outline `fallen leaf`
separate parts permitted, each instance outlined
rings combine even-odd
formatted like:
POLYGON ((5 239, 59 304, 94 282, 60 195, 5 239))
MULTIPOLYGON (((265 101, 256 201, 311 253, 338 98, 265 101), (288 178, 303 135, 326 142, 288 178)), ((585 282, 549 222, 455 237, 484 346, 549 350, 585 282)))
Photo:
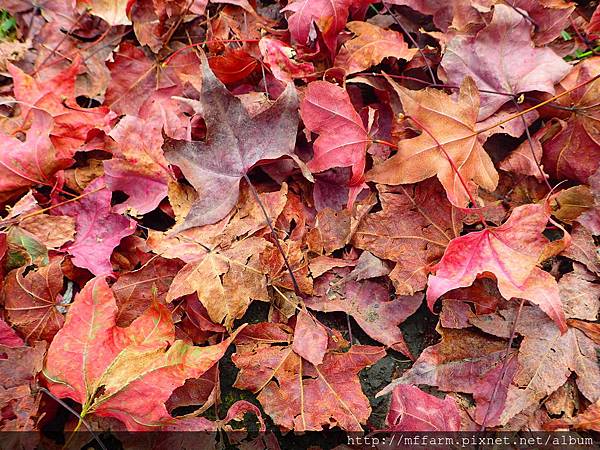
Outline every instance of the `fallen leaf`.
POLYGON ((326 328, 311 315, 307 312, 302 310, 298 312, 296 324, 294 332, 292 348, 294 352, 312 364, 316 366, 320 365, 323 361, 327 348, 328 340, 328 334, 326 328))
POLYGON ((138 317, 155 301, 164 302, 168 291, 177 273, 184 265, 177 259, 170 260, 162 257, 156 256, 140 269, 121 275, 112 287, 119 311, 117 315, 116 324, 120 326, 129 326, 134 319, 138 317))
POLYGON ((409 385, 398 385, 393 392, 390 407, 386 418, 386 422, 389 431, 406 431, 423 432, 427 431, 444 432, 453 432, 460 431, 460 415, 455 401, 447 395, 443 400, 421 391, 418 387, 409 385))
POLYGON ((566 223, 571 223, 579 218, 584 213, 594 206, 594 200, 590 188, 584 185, 579 185, 561 191, 554 196, 551 201, 551 205, 553 210, 553 216, 566 223))
POLYGON ((242 317, 249 305, 254 300, 268 301, 267 284, 265 273, 261 267, 259 255, 270 245, 264 239, 253 237, 238 242, 225 251, 213 250, 197 257, 196 261, 190 262, 178 272, 167 294, 166 301, 171 302, 176 299, 196 292, 200 300, 207 310, 212 321, 218 324, 223 324, 226 328, 231 329, 234 320, 242 317))
POLYGON ((558 428, 570 428, 582 430, 600 431, 600 400, 588 406, 583 412, 572 418, 568 419, 555 419, 545 424, 545 429, 550 430, 554 430, 558 428))
POLYGON ((172 164, 176 164, 201 196, 196 200, 182 225, 178 227, 178 232, 189 228, 217 222, 229 213, 238 199, 240 181, 252 167, 258 163, 279 158, 293 153, 298 122, 297 109, 297 100, 294 86, 290 84, 274 104, 267 110, 253 117, 245 110, 240 100, 233 96, 215 76, 203 58, 203 78, 201 96, 202 113, 208 129, 206 142, 189 142, 179 141, 171 142, 166 153, 167 160, 172 164))
POLYGON ((308 168, 313 172, 321 172, 334 167, 352 167, 352 176, 349 185, 358 185, 362 183, 366 160, 366 150, 369 139, 367 132, 361 118, 354 108, 346 91, 340 87, 324 81, 316 81, 309 84, 300 108, 301 117, 307 129, 320 135, 313 144, 314 155, 312 160, 308 162, 308 168))
POLYGON ((2 291, 2 296, 5 309, 8 313, 9 320, 25 337, 27 341, 45 340, 49 342, 63 325, 66 306, 62 294, 64 281, 61 266, 61 260, 57 260, 44 267, 28 271, 24 268, 17 269, 9 274, 2 291))
POLYGON ((295 60, 296 52, 293 48, 281 41, 276 39, 266 37, 262 37, 259 42, 259 46, 263 60, 276 78, 285 83, 291 82, 296 78, 304 78, 316 72, 313 64, 299 62, 295 60))
POLYGON ((250 75, 259 65, 256 59, 252 57, 249 53, 241 49, 235 49, 218 56, 210 57, 208 60, 210 68, 218 79, 225 84, 234 83, 241 81, 250 75))
POLYGON ((49 136, 53 123, 52 117, 44 111, 35 109, 31 112, 33 120, 31 128, 28 130, 26 140, 22 142, 16 138, 0 132, 2 143, 0 155, 0 203, 24 191, 30 186, 41 185, 52 185, 54 176, 57 171, 71 165, 73 161, 68 156, 64 155, 53 146, 49 136))
POLYGON ((558 285, 551 275, 537 267, 538 260, 543 254, 548 242, 542 233, 550 216, 546 206, 542 204, 516 207, 507 221, 501 226, 470 233, 452 240, 447 247, 441 260, 436 266, 435 275, 430 275, 427 292, 427 301, 430 309, 441 295, 455 288, 470 286, 477 277, 486 273, 492 273, 497 280, 499 290, 503 297, 509 300, 514 297, 527 299, 536 304, 557 324, 563 334, 567 329, 559 293, 558 285))
POLYGON ((133 2, 130 0, 77 0, 77 6, 83 9, 89 9, 89 13, 105 20, 110 26, 125 25, 131 25, 132 23, 128 16, 128 10, 133 2))
POLYGON ((390 276, 399 295, 411 295, 425 288, 429 268, 441 258, 446 247, 451 240, 458 236, 462 227, 458 211, 447 202, 442 188, 437 181, 432 180, 409 186, 388 187, 383 185, 378 186, 382 210, 365 216, 359 225, 352 241, 354 246, 366 250, 383 259, 394 261, 396 265, 390 276))
POLYGON ((72 217, 64 216, 56 216, 45 214, 38 214, 27 218, 20 219, 18 226, 24 230, 30 233, 49 248, 58 249, 68 242, 73 240, 75 235, 75 221, 72 217))
POLYGON ((357 22, 349 22, 346 26, 356 37, 344 43, 341 49, 335 59, 334 65, 345 70, 348 75, 354 73, 363 71, 370 67, 381 63, 384 58, 389 57, 393 57, 410 61, 418 49, 409 49, 401 34, 392 30, 387 30, 367 22, 357 22))
POLYGON ((108 188, 113 191, 122 191, 130 197, 125 202, 115 207, 115 212, 121 213, 131 208, 138 214, 144 214, 154 210, 167 195, 168 185, 171 175, 168 165, 161 148, 163 141, 161 131, 162 123, 131 116, 124 116, 109 134, 117 143, 113 151, 114 158, 104 162, 105 181, 108 188))
POLYGON ((460 179, 464 180, 470 190, 474 184, 492 192, 498 184, 498 175, 490 158, 477 138, 476 123, 479 106, 479 93, 473 81, 468 78, 463 81, 457 101, 453 101, 451 97, 443 92, 430 88, 419 91, 411 91, 390 81, 401 100, 406 115, 413 119, 422 133, 416 138, 401 140, 398 144, 398 152, 389 159, 377 165, 366 174, 367 181, 393 185, 415 183, 436 175, 444 187, 449 200, 459 208, 468 205, 469 197, 460 179))
POLYGON ((385 355, 384 349, 378 347, 354 345, 345 353, 331 349, 327 352, 321 365, 315 366, 304 360, 293 351, 291 344, 293 331, 283 324, 263 323, 248 326, 244 333, 240 334, 236 343, 236 353, 231 357, 234 363, 240 370, 233 387, 250 391, 258 394, 257 398, 265 411, 282 430, 309 431, 322 431, 324 426, 331 428, 337 426, 348 431, 362 431, 362 427, 369 415, 371 410, 368 399, 362 392, 357 373, 364 368, 373 364, 385 355))
POLYGON ((600 285, 595 283, 596 277, 579 264, 575 263, 573 265, 574 271, 564 274, 559 281, 559 291, 566 317, 570 319, 572 318, 593 321, 597 320, 600 307, 600 285))
POLYGON ((460 392, 473 394, 476 406, 473 417, 478 424, 493 426, 498 425, 500 416, 507 404, 507 389, 518 367, 513 354, 509 354, 509 359, 502 383, 498 382, 503 369, 503 362, 506 355, 506 344, 503 340, 485 336, 469 330, 437 329, 442 335, 441 342, 425 349, 411 368, 376 395, 380 396, 392 392, 398 385, 423 385, 434 386, 445 392, 460 392))
POLYGON ((551 122, 549 122, 539 130, 531 136, 531 140, 527 140, 522 143, 514 150, 500 163, 499 168, 505 171, 512 172, 517 174, 535 177, 538 181, 544 181, 548 176, 543 170, 541 163, 543 153, 542 144, 542 140, 550 127, 557 126, 551 122))
POLYGON ((600 274, 600 254, 594 240, 592 233, 583 226, 577 223, 574 223, 571 233, 571 243, 561 254, 566 257, 583 264, 591 271, 597 274, 600 274))
POLYGON ((423 297, 420 293, 413 296, 403 296, 391 299, 388 289, 373 281, 359 282, 345 279, 344 275, 349 273, 341 270, 321 276, 315 283, 314 296, 304 300, 306 306, 314 310, 326 312, 342 311, 352 316, 360 327, 372 338, 412 359, 412 355, 405 341, 399 326, 403 322, 418 309, 422 302, 423 297))
POLYGON ((280 11, 285 12, 292 12, 287 19, 288 23, 288 28, 293 39, 298 43, 303 46, 311 47, 316 38, 315 25, 322 34, 324 42, 331 54, 335 54, 338 33, 343 30, 347 20, 349 8, 352 2, 348 0, 295 0, 280 11))
MULTIPOLYGON (((516 415, 530 406, 535 405, 543 398, 552 393, 565 383, 573 371, 577 376, 576 382, 579 389, 586 398, 593 402, 600 398, 600 369, 597 363, 597 345, 577 329, 569 328, 567 332, 562 334, 550 320, 536 308, 525 306, 517 323, 516 332, 524 336, 518 355, 519 368, 516 373, 513 382, 508 389, 506 407, 500 416, 500 423, 505 424, 516 415)), ((486 332, 507 338, 514 322, 516 310, 503 310, 494 315, 471 318, 471 323, 486 332)))
POLYGON ((110 260, 111 255, 114 249, 119 243, 121 239, 134 233, 136 228, 136 222, 111 211, 111 192, 105 188, 104 180, 100 178, 89 184, 84 191, 85 196, 76 202, 68 203, 55 209, 59 214, 74 217, 76 222, 76 240, 65 249, 73 258, 73 264, 79 267, 87 269, 95 275, 104 275, 112 273, 112 266, 110 260))
POLYGON ((594 200, 594 203, 592 207, 578 218, 578 222, 582 224, 585 228, 595 235, 600 235, 600 167, 593 176, 591 176, 588 180, 594 200))
POLYGON ((25 345, 23 340, 16 333, 4 320, 0 319, 0 345, 10 347, 22 347, 25 345))
POLYGON ((600 324, 586 322, 574 319, 569 319, 567 322, 569 326, 571 326, 580 330, 597 345, 600 345, 600 324))
POLYGON ((357 281, 384 276, 389 274, 390 270, 387 265, 383 261, 367 251, 361 252, 361 254, 353 271, 349 275, 350 278, 357 281))
MULTIPOLYGON (((499 3, 495 5, 492 21, 474 36, 460 35, 453 38, 448 44, 441 62, 449 84, 460 85, 465 77, 471 77, 479 89, 499 92, 515 95, 532 91, 547 92, 554 95, 554 85, 570 72, 570 66, 549 48, 535 48, 531 38, 532 25, 520 12, 510 6, 499 3), (523 63, 507 65, 515 59, 523 63)), ((483 120, 495 112, 511 98, 507 96, 481 92, 481 105, 477 120, 483 120)))
POLYGON ((116 301, 104 278, 93 278, 76 297, 70 309, 64 326, 55 337, 48 351, 48 358, 43 372, 51 392, 59 398, 70 398, 82 405, 82 417, 92 414, 103 417, 113 417, 123 422, 129 431, 151 430, 175 421, 167 412, 165 404, 172 392, 189 378, 199 377, 223 356, 232 339, 228 338, 218 345, 206 347, 195 347, 175 339, 175 331, 169 311, 156 302, 126 328, 117 327, 115 323, 117 311, 116 301))
POLYGON ((600 113, 597 107, 597 100, 600 95, 600 58, 596 57, 584 61, 578 65, 559 83, 563 90, 572 89, 576 86, 586 81, 595 80, 590 83, 575 90, 557 100, 557 104, 564 107, 573 108, 564 128, 550 139, 544 143, 544 156, 542 161, 549 174, 558 179, 566 178, 584 183, 600 168, 600 140, 598 136, 600 127, 600 113))

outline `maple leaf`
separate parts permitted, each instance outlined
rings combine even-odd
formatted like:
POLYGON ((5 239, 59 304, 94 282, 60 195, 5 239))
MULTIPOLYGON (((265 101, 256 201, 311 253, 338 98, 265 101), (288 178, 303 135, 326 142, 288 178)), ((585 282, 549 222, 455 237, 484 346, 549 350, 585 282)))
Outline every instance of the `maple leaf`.
POLYGON ((471 78, 466 78, 462 84, 457 101, 453 101, 450 96, 440 91, 430 88, 420 91, 410 91, 389 80, 400 98, 406 115, 413 119, 422 132, 418 137, 399 141, 397 154, 377 165, 366 176, 367 181, 394 185, 418 182, 436 175, 444 187, 449 200, 456 206, 463 207, 469 203, 469 197, 464 184, 472 182, 492 192, 498 184, 498 175, 490 158, 477 138, 476 123, 479 106, 479 94, 471 78))
POLYGON ((207 310, 212 321, 219 324, 223 324, 230 330, 234 320, 242 317, 252 300, 259 300, 268 301, 267 284, 265 273, 261 266, 259 256, 270 244, 264 239, 253 237, 234 243, 228 250, 213 250, 197 256, 195 261, 190 262, 178 272, 167 294, 166 301, 170 302, 176 299, 195 292, 200 300, 207 310))
POLYGON ((167 293, 177 272, 182 268, 183 264, 178 259, 167 259, 157 255, 141 268, 121 275, 112 287, 119 310, 116 322, 118 326, 127 326, 150 306, 153 301, 164 302, 167 293))
POLYGON ((128 16, 128 11, 134 1, 132 0, 77 0, 77 6, 81 8, 89 9, 90 14, 94 15, 103 19, 111 26, 124 25, 131 25, 132 23, 128 16))
POLYGON ((37 446, 36 424, 38 415, 39 397, 36 399, 34 392, 35 380, 43 365, 44 356, 47 346, 45 342, 35 342, 32 347, 4 345, 0 343, 0 352, 3 356, 0 360, 0 406, 2 412, 0 419, 0 429, 6 436, 4 432, 27 431, 28 438, 24 439, 16 439, 12 443, 10 438, 3 438, 3 446, 7 445, 11 448, 33 448, 37 446))
POLYGON ((70 398, 82 405, 81 417, 93 414, 103 417, 113 417, 123 422, 129 431, 150 430, 175 421, 168 413, 165 404, 172 392, 189 378, 199 377, 223 356, 233 337, 219 344, 206 347, 195 347, 175 338, 175 331, 170 312, 156 302, 126 328, 116 327, 117 306, 114 297, 104 278, 94 278, 88 282, 71 305, 65 324, 55 337, 49 349, 43 373, 53 394, 60 398, 70 398))
POLYGON ((309 431, 321 431, 324 426, 332 427, 337 425, 348 431, 360 431, 370 413, 369 402, 361 390, 357 372, 375 363, 385 355, 383 348, 370 346, 354 345, 345 353, 337 351, 331 347, 325 355, 322 365, 314 366, 294 352, 291 344, 293 332, 287 325, 271 323, 262 323, 248 326, 239 336, 236 345, 236 352, 231 359, 240 370, 233 387, 245 389, 258 394, 257 398, 265 411, 282 430, 309 431))
POLYGON ((167 195, 169 181, 172 176, 161 148, 163 141, 161 131, 162 123, 155 120, 145 120, 131 116, 125 116, 109 134, 117 143, 113 151, 114 158, 104 162, 105 180, 107 187, 114 191, 122 191, 129 196, 128 200, 115 208, 115 212, 121 213, 132 207, 137 214, 144 214, 154 210, 167 195))
POLYGON ((106 64, 110 70, 111 80, 106 92, 105 104, 113 111, 120 115, 126 114, 136 116, 142 115, 142 106, 163 89, 172 88, 171 96, 183 94, 185 85, 189 84, 199 91, 201 83, 197 57, 191 53, 180 53, 170 60, 166 67, 147 57, 143 50, 137 47, 130 42, 124 42, 119 45, 119 51, 114 57, 114 61, 106 64))
MULTIPOLYGON (((441 62, 449 84, 460 84, 466 76, 472 77, 479 89, 496 91, 516 95, 531 91, 554 93, 554 85, 570 71, 571 67, 549 48, 535 48, 530 36, 532 25, 518 11, 504 4, 497 4, 494 8, 494 14, 491 23, 474 36, 456 36, 448 44, 441 62), (514 65, 510 63, 516 59, 524 63, 514 65)), ((478 120, 483 120, 495 112, 510 99, 506 96, 482 92, 478 120)))
POLYGON ((575 90, 557 100, 558 105, 573 109, 563 129, 545 141, 543 145, 544 152, 542 161, 549 174, 556 178, 567 178, 584 183, 588 183, 588 178, 594 174, 600 166, 600 112, 598 107, 598 100, 600 92, 600 56, 585 61, 575 67, 560 83, 561 87, 566 90, 571 89, 587 80, 592 82, 575 90))
POLYGON ((111 211, 111 192, 105 188, 104 178, 98 178, 88 185, 84 192, 85 196, 76 202, 64 204, 53 210, 60 214, 74 217, 76 222, 76 234, 75 241, 66 247, 66 251, 73 256, 73 265, 87 269, 95 275, 104 275, 112 273, 112 267, 110 257, 114 249, 124 237, 133 234, 136 228, 136 222, 111 211))
POLYGON ((348 16, 349 8, 352 2, 348 0, 296 0, 281 10, 283 12, 291 11, 292 13, 288 18, 288 28, 293 39, 301 45, 311 47, 311 45, 316 39, 315 24, 323 36, 323 40, 331 54, 335 54, 337 39, 338 34, 342 31, 346 23, 348 16))
POLYGON ((38 185, 53 185, 53 175, 59 170, 71 165, 73 161, 70 157, 64 155, 52 145, 49 134, 53 126, 53 120, 51 116, 42 110, 34 109, 31 113, 34 121, 27 133, 26 140, 22 142, 16 138, 0 132, 0 137, 2 141, 0 155, 0 202, 7 200, 31 186, 38 185))
POLYGON ((312 63, 300 63, 295 60, 296 52, 293 48, 287 45, 283 42, 279 40, 266 37, 262 37, 259 42, 259 46, 263 61, 269 68, 275 77, 279 80, 289 84, 294 78, 304 78, 316 72, 312 63))
POLYGON ((304 300, 306 306, 314 310, 326 312, 342 311, 352 316, 360 327, 372 338, 412 359, 411 353, 398 326, 417 310, 422 302, 423 296, 419 294, 412 296, 403 296, 390 300, 389 290, 377 282, 359 282, 345 279, 351 275, 347 269, 323 275, 315 281, 314 296, 304 300))
POLYGON ((293 155, 298 123, 296 91, 292 83, 268 109, 252 117, 247 111, 240 100, 231 94, 213 73, 203 56, 202 67, 203 77, 200 101, 203 117, 207 127, 206 142, 171 141, 165 153, 168 161, 178 166, 189 181, 199 193, 199 197, 193 204, 183 224, 178 227, 178 231, 216 222, 226 216, 234 206, 238 198, 240 181, 252 167, 258 163, 293 155))
POLYGON ((517 361, 513 354, 510 353, 502 385, 497 383, 503 369, 503 362, 506 355, 506 342, 466 330, 441 329, 442 339, 440 343, 425 349, 410 369, 376 395, 379 397, 390 392, 397 386, 407 384, 434 386, 445 392, 461 392, 473 394, 476 405, 474 416, 476 423, 494 427, 498 423, 500 415, 505 408, 508 386, 517 369, 517 361), (495 390, 496 394, 491 403, 495 390))
POLYGON ((60 294, 63 289, 63 274, 61 268, 61 260, 57 260, 46 266, 34 271, 26 272, 26 268, 20 268, 10 273, 3 287, 2 296, 5 308, 8 313, 9 319, 24 336, 28 341, 41 340, 51 341, 53 337, 62 326, 64 322, 64 317, 60 310, 65 308, 63 304, 63 298, 60 294))
POLYGON ((460 431, 460 417, 458 408, 455 401, 447 395, 443 400, 421 391, 418 387, 409 385, 398 385, 393 391, 389 410, 386 419, 389 431, 414 431, 418 432, 431 431, 460 431))
POLYGON ((514 297, 527 299, 536 304, 555 321, 562 332, 566 332, 566 322, 559 295, 558 285, 551 275, 537 267, 538 259, 543 255, 548 242, 542 234, 549 217, 547 206, 542 204, 536 205, 531 204, 515 208, 507 221, 501 226, 471 233, 454 239, 450 242, 441 260, 436 266, 434 275, 430 275, 427 292, 427 299, 430 309, 441 295, 455 288, 470 286, 479 274, 492 273, 496 277, 500 293, 508 300, 514 297))
MULTIPOLYGON (((566 382, 572 372, 577 374, 576 384, 584 396, 592 402, 600 400, 600 369, 597 362, 597 345, 578 329, 570 328, 563 335, 542 312, 535 308, 526 306, 522 312, 515 331, 524 337, 519 349, 518 358, 519 367, 507 393, 506 407, 500 417, 500 423, 505 424, 514 416, 555 391, 566 382)), ((471 318, 469 322, 488 333, 508 339, 517 309, 513 308, 490 315, 471 318)))
POLYGON ((452 239, 459 235, 462 225, 459 219, 461 214, 447 202, 442 188, 436 180, 430 180, 411 186, 387 187, 382 185, 378 186, 382 210, 365 216, 359 224, 352 240, 354 246, 368 251, 381 258, 393 261, 397 264, 390 275, 398 294, 411 295, 425 288, 430 265, 434 264, 442 257, 444 249, 452 239))
POLYGON ((401 34, 395 31, 384 29, 366 22, 349 22, 346 26, 356 37, 344 43, 340 51, 335 59, 334 66, 342 68, 349 74, 363 71, 369 67, 377 65, 386 57, 393 57, 410 61, 417 51, 417 49, 409 49, 401 34))
POLYGON ((319 134, 313 145, 314 158, 306 164, 312 172, 320 172, 335 167, 345 167, 350 166, 352 170, 352 177, 349 183, 352 186, 360 185, 363 181, 363 174, 366 162, 366 149, 369 142, 369 137, 361 118, 354 108, 345 89, 324 81, 316 81, 309 84, 300 107, 301 117, 308 130, 319 134))
POLYGON ((70 158, 88 138, 89 133, 95 128, 107 132, 110 128, 110 123, 115 117, 105 105, 95 108, 81 108, 76 101, 76 78, 81 66, 81 58, 78 54, 73 60, 72 64, 48 80, 39 80, 27 74, 15 66, 9 65, 9 70, 14 82, 14 97, 21 102, 22 117, 26 118, 31 109, 42 109, 53 117, 53 122, 50 131, 50 138, 57 151, 57 158, 70 158))

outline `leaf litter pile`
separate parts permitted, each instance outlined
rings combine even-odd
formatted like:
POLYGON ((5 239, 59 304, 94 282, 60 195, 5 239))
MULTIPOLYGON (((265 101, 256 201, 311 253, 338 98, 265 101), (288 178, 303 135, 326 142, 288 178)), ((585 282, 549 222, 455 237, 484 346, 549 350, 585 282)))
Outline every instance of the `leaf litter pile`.
MULTIPOLYGON (((142 444, 125 431, 224 431, 231 446, 273 449, 323 443, 328 437, 304 432, 563 430, 600 431, 599 307, 600 161, 600 12, 590 5, 551 0, 467 0, 422 2, 417 0, 300 0, 288 1, 216 0, 43 1, 7 0, 0 16, 0 188, 1 218, 0 425, 2 431, 35 431, 11 436, 13 448, 96 445, 129 448, 177 448, 186 436, 165 432, 142 444)), ((197 448, 209 448, 225 436, 212 434, 197 448)))

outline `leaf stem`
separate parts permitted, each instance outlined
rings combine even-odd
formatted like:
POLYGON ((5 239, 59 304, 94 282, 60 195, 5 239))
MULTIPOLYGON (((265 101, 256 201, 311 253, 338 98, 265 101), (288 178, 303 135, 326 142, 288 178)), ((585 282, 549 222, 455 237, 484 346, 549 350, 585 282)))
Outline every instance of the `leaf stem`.
MULTIPOLYGON (((549 182, 546 176, 536 155, 532 138, 530 133, 529 128, 524 117, 525 116, 520 116, 522 121, 531 152, 532 157, 539 171, 541 177, 544 181, 549 190, 552 191, 552 187, 549 182)), ((517 101, 513 98, 513 102, 517 110, 520 111, 520 107, 517 101)))
POLYGON ((244 178, 248 184, 255 200, 257 202, 261 209, 268 227, 269 227, 277 248, 283 257, 284 263, 290 275, 294 289, 295 293, 298 297, 301 297, 301 292, 296 278, 290 264, 288 259, 280 244, 279 239, 264 205, 260 199, 258 193, 252 183, 247 174, 244 174, 244 178))
MULTIPOLYGON (((98 443, 102 450, 108 450, 97 434, 95 433, 87 421, 85 421, 84 417, 78 413, 65 402, 53 394, 47 389, 43 387, 39 387, 39 390, 49 396, 63 407, 69 412, 79 419, 78 425, 72 433, 74 434, 69 438, 69 442, 72 438, 72 437, 82 424, 86 427, 93 437, 96 442, 98 443)), ((67 447, 68 441, 65 445, 65 449, 67 447)))

